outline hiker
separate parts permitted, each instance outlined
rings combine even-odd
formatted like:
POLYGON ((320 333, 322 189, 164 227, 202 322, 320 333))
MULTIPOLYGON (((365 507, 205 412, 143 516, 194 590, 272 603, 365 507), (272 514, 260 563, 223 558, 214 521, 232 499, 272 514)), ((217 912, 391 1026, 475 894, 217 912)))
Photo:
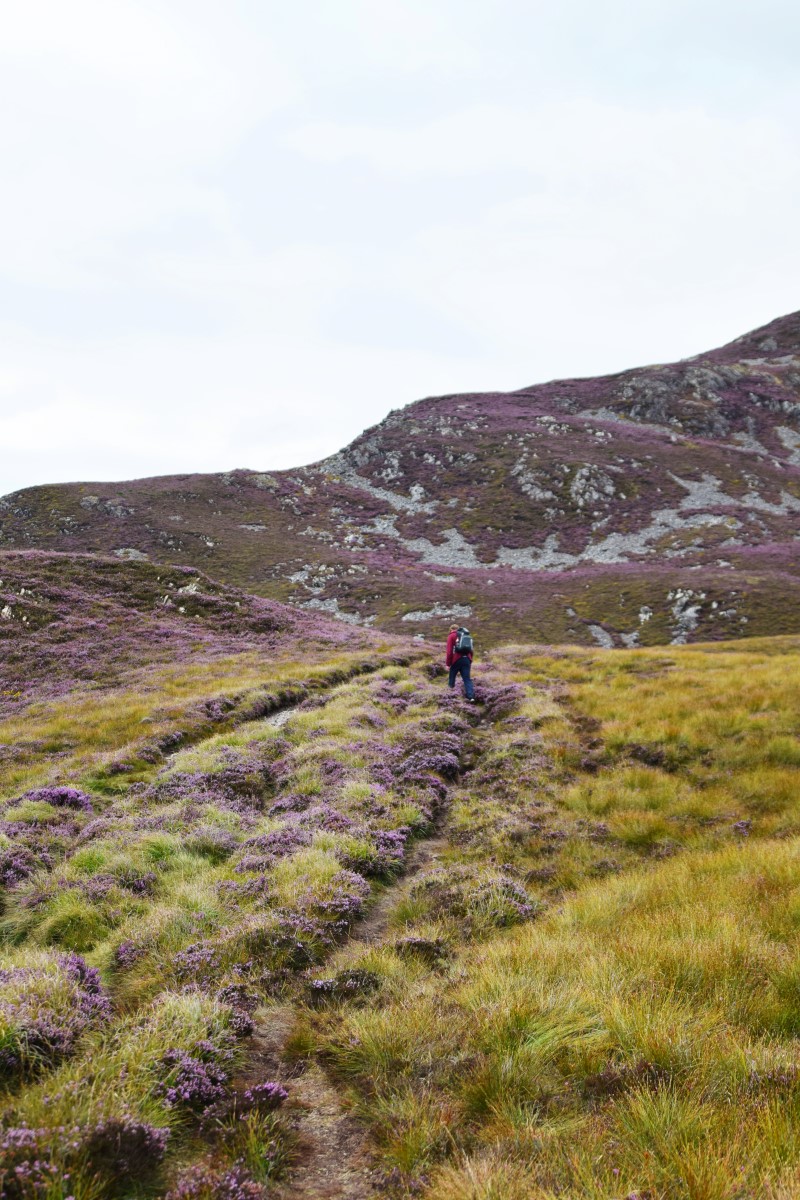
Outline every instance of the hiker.
POLYGON ((457 673, 462 676, 464 692, 468 702, 475 703, 475 697, 473 684, 471 680, 471 667, 473 656, 473 640, 467 629, 454 624, 451 627, 447 643, 446 658, 446 665, 450 668, 449 677, 449 687, 454 688, 457 673))

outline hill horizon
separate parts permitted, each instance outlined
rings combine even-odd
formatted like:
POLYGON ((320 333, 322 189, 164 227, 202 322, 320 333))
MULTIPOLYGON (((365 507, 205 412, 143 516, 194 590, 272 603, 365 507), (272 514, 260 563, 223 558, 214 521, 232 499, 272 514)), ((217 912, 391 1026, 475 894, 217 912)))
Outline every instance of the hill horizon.
POLYGON ((503 393, 470 393, 424 398, 393 412, 331 457, 293 470, 170 475, 118 482, 41 485, 0 497, 0 548, 92 552, 126 558, 197 566, 222 582, 352 623, 425 638, 450 618, 473 621, 488 642, 519 639, 619 646, 790 632, 800 623, 800 590, 793 546, 800 509, 800 311, 769 323, 718 348, 672 364, 652 365, 600 377, 551 381, 503 393))
POLYGON ((793 440, 800 410, 794 318, 692 362, 502 394, 436 398, 386 420, 316 469, 34 490, 3 502, 0 590, 0 1200, 550 1200, 554 1197, 787 1200, 800 1192, 797 948, 800 884, 800 648, 794 544, 800 487, 793 440), (478 624, 475 704, 448 687, 437 636, 452 614, 478 624), (531 630, 567 635, 559 646, 534 644, 531 630))

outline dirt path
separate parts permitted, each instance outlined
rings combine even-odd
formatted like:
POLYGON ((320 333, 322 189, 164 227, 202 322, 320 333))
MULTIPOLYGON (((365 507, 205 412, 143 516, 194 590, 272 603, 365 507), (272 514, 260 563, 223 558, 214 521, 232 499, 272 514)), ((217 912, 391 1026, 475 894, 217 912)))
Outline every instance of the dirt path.
MULTIPOLYGON (((297 1014, 291 1002, 260 1010, 252 1042, 252 1051, 240 1083, 247 1087, 269 1080, 281 1083, 289 1093, 285 1111, 294 1125, 298 1141, 298 1156, 288 1179, 275 1190, 276 1200, 375 1200, 379 1194, 371 1146, 365 1129, 347 1110, 345 1099, 316 1062, 298 1064, 287 1057, 286 1051, 297 1014)), ((419 874, 442 855, 448 844, 445 815, 442 825, 431 837, 417 841, 410 850, 403 875, 380 894, 364 918, 353 928, 347 946, 377 944, 386 933, 394 909, 419 874)), ((288 708, 265 718, 270 724, 283 725, 297 709, 288 708)), ((475 757, 471 756, 466 769, 471 767, 475 757)))
POLYGON ((356 925, 347 944, 371 944, 380 940, 386 931, 392 911, 413 880, 415 876, 439 857, 448 844, 446 836, 441 834, 416 843, 413 847, 407 861, 407 869, 399 880, 383 892, 362 921, 356 925))
POLYGON ((361 1124, 347 1113, 338 1090, 332 1085, 320 1067, 313 1063, 292 1085, 292 1102, 295 1113, 300 1155, 289 1182, 277 1193, 281 1200, 368 1200, 375 1195, 374 1171, 367 1136, 361 1124))
POLYGON ((299 709, 299 705, 295 704, 286 708, 281 709, 264 718, 264 723, 274 727, 281 727, 286 724, 299 709))
MULTIPOLYGON (((295 1022, 296 1012, 289 1002, 261 1011, 252 1040, 250 1057, 240 1083, 247 1088, 268 1080, 280 1082, 289 1092, 289 1100, 285 1110, 295 1129, 298 1141, 298 1157, 288 1180, 275 1190, 276 1200, 372 1200, 377 1194, 373 1158, 367 1134, 362 1125, 348 1113, 342 1094, 330 1081, 320 1066, 313 1062, 299 1065, 286 1059, 286 1048, 295 1022)), ((447 838, 441 833, 413 845, 404 875, 381 894, 367 915, 354 929, 347 943, 368 945, 379 941, 385 933, 393 910, 416 876, 439 857, 447 845, 447 838)))
POLYGON ((365 1133, 359 1123, 347 1113, 340 1094, 316 1063, 297 1065, 285 1061, 285 1051, 295 1020, 295 1011, 289 1003, 263 1010, 252 1039, 252 1051, 241 1083, 248 1087, 267 1080, 280 1082, 290 1093, 286 1111, 295 1129, 298 1141, 297 1158, 288 1181, 274 1191, 277 1200, 370 1200, 374 1195, 371 1159, 365 1133))

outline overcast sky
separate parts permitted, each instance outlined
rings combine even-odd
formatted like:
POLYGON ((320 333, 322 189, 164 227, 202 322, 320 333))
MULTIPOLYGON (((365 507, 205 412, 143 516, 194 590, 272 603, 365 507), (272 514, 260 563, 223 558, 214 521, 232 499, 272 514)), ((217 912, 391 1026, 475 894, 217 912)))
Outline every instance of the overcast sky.
POLYGON ((341 0, 0 0, 0 493, 46 481, 121 479, 149 474, 300 465, 332 452, 392 409, 422 396, 461 390, 517 388, 542 380, 674 359, 717 345, 800 305, 800 7, 792 0, 341 0))

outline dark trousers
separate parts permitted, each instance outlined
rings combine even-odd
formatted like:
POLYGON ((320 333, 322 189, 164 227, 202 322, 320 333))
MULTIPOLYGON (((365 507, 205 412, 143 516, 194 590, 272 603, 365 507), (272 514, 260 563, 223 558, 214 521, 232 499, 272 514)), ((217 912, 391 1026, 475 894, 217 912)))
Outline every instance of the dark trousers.
POLYGON ((449 687, 454 689, 457 673, 462 676, 465 696, 470 700, 474 697, 474 687, 471 680, 471 661, 469 657, 465 655, 454 662, 450 668, 449 679, 449 687))

